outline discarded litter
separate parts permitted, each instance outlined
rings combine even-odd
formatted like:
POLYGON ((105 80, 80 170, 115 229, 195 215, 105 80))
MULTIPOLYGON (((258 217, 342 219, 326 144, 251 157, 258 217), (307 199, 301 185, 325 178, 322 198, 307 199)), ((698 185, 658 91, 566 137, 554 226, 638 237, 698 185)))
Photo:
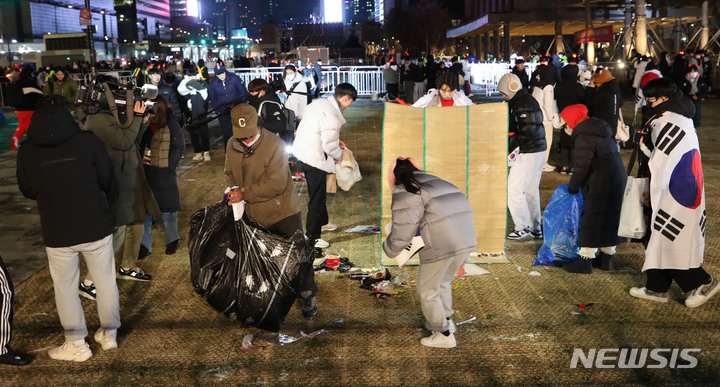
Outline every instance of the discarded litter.
POLYGON ((459 322, 455 324, 456 326, 465 324, 476 320, 478 318, 474 316, 473 317, 467 320, 460 322, 459 322))
POLYGON ((323 272, 323 270, 332 271, 337 270, 342 273, 350 271, 354 266, 354 264, 348 258, 339 256, 339 252, 337 255, 325 253, 325 257, 317 259, 313 262, 322 262, 313 269, 317 272, 323 272))
POLYGON ((385 280, 372 285, 372 290, 374 290, 382 292, 386 292, 394 289, 394 286, 392 282, 388 280, 385 280))
POLYGON ((518 266, 517 269, 518 272, 522 273, 522 267, 518 266))
POLYGON ((378 234, 382 231, 381 230, 380 226, 370 225, 360 225, 352 227, 344 231, 347 233, 359 233, 374 234, 378 234))
POLYGON ((589 303, 585 304, 583 304, 575 305, 580 309, 585 309, 590 307, 594 305, 594 303, 589 303))
POLYGON ((292 176, 292 180, 295 181, 304 181, 305 179, 305 174, 303 173, 297 173, 293 175, 292 176))
POLYGON ((401 272, 394 277, 392 281, 394 285, 400 286, 404 286, 405 284, 409 282, 409 277, 408 273, 404 272, 401 272))
POLYGON ((265 346, 261 346, 253 345, 252 343, 253 335, 251 334, 247 334, 249 335, 245 335, 243 339, 242 344, 241 350, 245 351, 258 350, 264 351, 268 348, 265 346))
POLYGON ((344 319, 342 317, 341 319, 334 321, 334 323, 339 324, 344 323, 344 319))
POLYGON ((541 276, 541 273, 540 273, 536 271, 530 271, 528 274, 528 275, 533 276, 541 276))
POLYGON ((226 365, 202 371, 202 374, 205 376, 216 379, 224 379, 238 371, 237 370, 237 367, 230 364, 226 364, 226 365))
POLYGON ((29 354, 33 354, 43 352, 56 347, 57 346, 48 346, 43 348, 28 350, 27 353, 29 354))
POLYGON ((185 181, 190 181, 191 182, 196 180, 194 179, 182 179, 185 181))
POLYGON ((483 268, 475 264, 466 263, 464 266, 465 273, 464 276, 472 276, 490 274, 490 272, 483 268))
POLYGON ((582 315, 582 313, 574 311, 571 311, 570 314, 573 315, 577 316, 578 315, 582 315))
POLYGON ((281 346, 285 346, 284 345, 293 343, 301 339, 287 335, 281 334, 279 334, 279 342, 281 346))
POLYGON ((324 333, 326 333, 328 332, 324 329, 320 329, 320 330, 307 334, 302 331, 300 331, 301 338, 305 338, 312 339, 317 336, 324 333))

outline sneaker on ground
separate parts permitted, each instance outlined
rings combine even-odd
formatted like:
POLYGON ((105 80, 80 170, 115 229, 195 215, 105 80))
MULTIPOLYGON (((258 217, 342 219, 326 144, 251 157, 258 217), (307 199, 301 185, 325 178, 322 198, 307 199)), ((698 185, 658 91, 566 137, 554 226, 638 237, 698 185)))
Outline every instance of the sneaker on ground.
MULTIPOLYGON (((448 319, 449 326, 448 329, 451 334, 454 334, 456 331, 456 326, 453 321, 452 319, 448 319)), ((428 321, 426 321, 425 324, 425 328, 430 331, 433 332, 432 328, 430 326, 428 321)))
POLYGON ((62 346, 49 349, 48 354, 50 358, 57 360, 84 362, 92 357, 92 353, 87 342, 78 347, 72 342, 65 342, 62 346))
POLYGON ((705 303, 711 297, 716 294, 720 290, 720 286, 718 286, 718 280, 711 276, 711 282, 707 284, 701 286, 692 291, 685 301, 685 306, 692 308, 697 307, 705 303))
POLYGON ((116 339, 117 337, 117 331, 106 330, 102 328, 98 328, 94 336, 95 341, 99 344, 101 344, 103 350, 115 349, 118 347, 116 339))
POLYGON ((531 233, 534 239, 543 239, 543 234, 542 230, 535 230, 537 231, 532 231, 531 233))
POLYGON ((337 225, 333 223, 329 222, 321 227, 321 231, 325 232, 334 231, 337 229, 337 225))
POLYGON ((203 161, 211 161, 211 157, 209 152, 208 151, 204 151, 202 157, 203 157, 203 161))
POLYGON ((322 239, 317 239, 315 243, 314 247, 323 249, 328 247, 330 246, 329 242, 326 241, 322 239))
POLYGON ((202 153, 195 153, 194 157, 193 158, 194 161, 201 161, 203 158, 202 153))
POLYGON ((318 313, 317 300, 315 296, 311 297, 303 300, 303 304, 302 311, 303 316, 307 318, 315 316, 318 313))
POLYGON ((642 288, 632 287, 629 292, 631 296, 638 298, 659 302, 664 303, 668 302, 668 293, 662 293, 650 291, 643 287, 642 288))
POLYGON ((545 163, 545 165, 543 167, 543 172, 552 172, 556 170, 556 167, 553 166, 547 163, 545 163))
POLYGON ((507 235, 507 239, 514 240, 521 240, 527 238, 531 236, 531 233, 527 230, 516 230, 511 233, 507 235))
POLYGON ((137 268, 128 268, 130 269, 121 268, 119 269, 119 274, 118 278, 120 279, 140 281, 144 281, 144 282, 152 280, 152 275, 144 273, 141 269, 137 268))
POLYGON ((456 342, 454 334, 450 333, 448 337, 439 332, 434 332, 429 336, 421 339, 421 344, 428 347, 439 348, 452 348, 456 347, 456 342))
POLYGON ((79 295, 88 299, 92 300, 96 300, 96 288, 94 284, 87 286, 86 286, 82 281, 79 286, 79 295))
POLYGON ((29 364, 33 360, 28 354, 15 351, 8 347, 6 347, 7 351, 6 353, 0 356, 0 364, 4 364, 16 366, 21 366, 29 364))

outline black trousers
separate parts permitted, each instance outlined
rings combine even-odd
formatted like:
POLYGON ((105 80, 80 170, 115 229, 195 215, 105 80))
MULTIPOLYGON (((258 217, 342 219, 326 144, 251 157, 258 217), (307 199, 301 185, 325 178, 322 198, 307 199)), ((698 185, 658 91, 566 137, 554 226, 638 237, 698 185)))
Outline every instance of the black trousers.
POLYGON ((392 83, 394 84, 386 83, 386 88, 388 95, 388 99, 391 100, 395 100, 399 95, 399 88, 398 83, 392 83))
POLYGON ((229 140, 233 137, 232 125, 232 121, 229 114, 223 114, 218 117, 218 120, 221 130, 224 141, 223 145, 226 145, 229 140))
MULTIPOLYGON (((267 230, 277 234, 301 243, 301 247, 310 252, 309 246, 303 245, 306 242, 303 234, 301 213, 299 212, 296 214, 285 218, 269 227, 267 230)), ((314 278, 314 272, 311 260, 307 260, 302 266, 299 281, 299 289, 298 298, 306 299, 314 297, 317 293, 317 287, 314 278)))
POLYGON ((209 130, 207 125, 203 125, 190 132, 191 142, 193 147, 194 153, 201 153, 210 150, 209 137, 209 130))
POLYGON ((308 188, 309 198, 308 211, 306 223, 306 234, 311 242, 320 239, 322 226, 328 223, 329 218, 326 206, 327 172, 313 167, 300 161, 300 164, 305 175, 308 188))
POLYGON ((8 271, 0 255, 0 355, 4 354, 9 350, 8 345, 11 339, 12 329, 13 312, 12 308, 14 288, 8 271))
POLYGON ((684 292, 692 291, 702 285, 710 283, 712 277, 701 267, 686 270, 672 269, 650 269, 645 271, 647 278, 646 288, 654 292, 664 293, 668 291, 673 281, 673 279, 684 292))

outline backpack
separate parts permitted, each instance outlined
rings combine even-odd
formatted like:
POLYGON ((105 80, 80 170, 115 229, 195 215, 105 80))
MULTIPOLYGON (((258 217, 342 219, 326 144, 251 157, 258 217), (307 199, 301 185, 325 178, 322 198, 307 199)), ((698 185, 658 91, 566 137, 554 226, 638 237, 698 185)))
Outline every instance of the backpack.
POLYGON ((297 82, 293 83, 293 85, 287 92, 288 95, 295 93, 295 94, 306 95, 307 99, 307 104, 310 104, 312 100, 313 96, 311 92, 311 83, 308 81, 305 82, 306 87, 307 91, 306 93, 300 92, 296 92, 294 91, 297 86, 302 82, 300 81, 301 82, 297 82))
POLYGON ((291 110, 287 108, 282 104, 274 101, 267 100, 261 103, 258 109, 258 115, 263 121, 263 127, 277 134, 282 139, 289 144, 292 144, 296 127, 295 118, 295 113, 291 110), (271 116, 268 115, 267 109, 264 109, 266 103, 276 105, 280 114, 271 116))

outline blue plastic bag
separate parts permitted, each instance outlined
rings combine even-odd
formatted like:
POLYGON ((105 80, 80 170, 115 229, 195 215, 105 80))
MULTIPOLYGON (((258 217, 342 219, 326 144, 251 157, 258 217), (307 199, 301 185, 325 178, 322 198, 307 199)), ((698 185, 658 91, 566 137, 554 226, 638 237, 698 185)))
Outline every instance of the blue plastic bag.
POLYGON ((543 215, 544 241, 539 251, 538 257, 532 265, 561 266, 573 262, 579 258, 579 236, 580 222, 583 204, 582 191, 576 194, 569 194, 567 184, 557 187, 543 215))

